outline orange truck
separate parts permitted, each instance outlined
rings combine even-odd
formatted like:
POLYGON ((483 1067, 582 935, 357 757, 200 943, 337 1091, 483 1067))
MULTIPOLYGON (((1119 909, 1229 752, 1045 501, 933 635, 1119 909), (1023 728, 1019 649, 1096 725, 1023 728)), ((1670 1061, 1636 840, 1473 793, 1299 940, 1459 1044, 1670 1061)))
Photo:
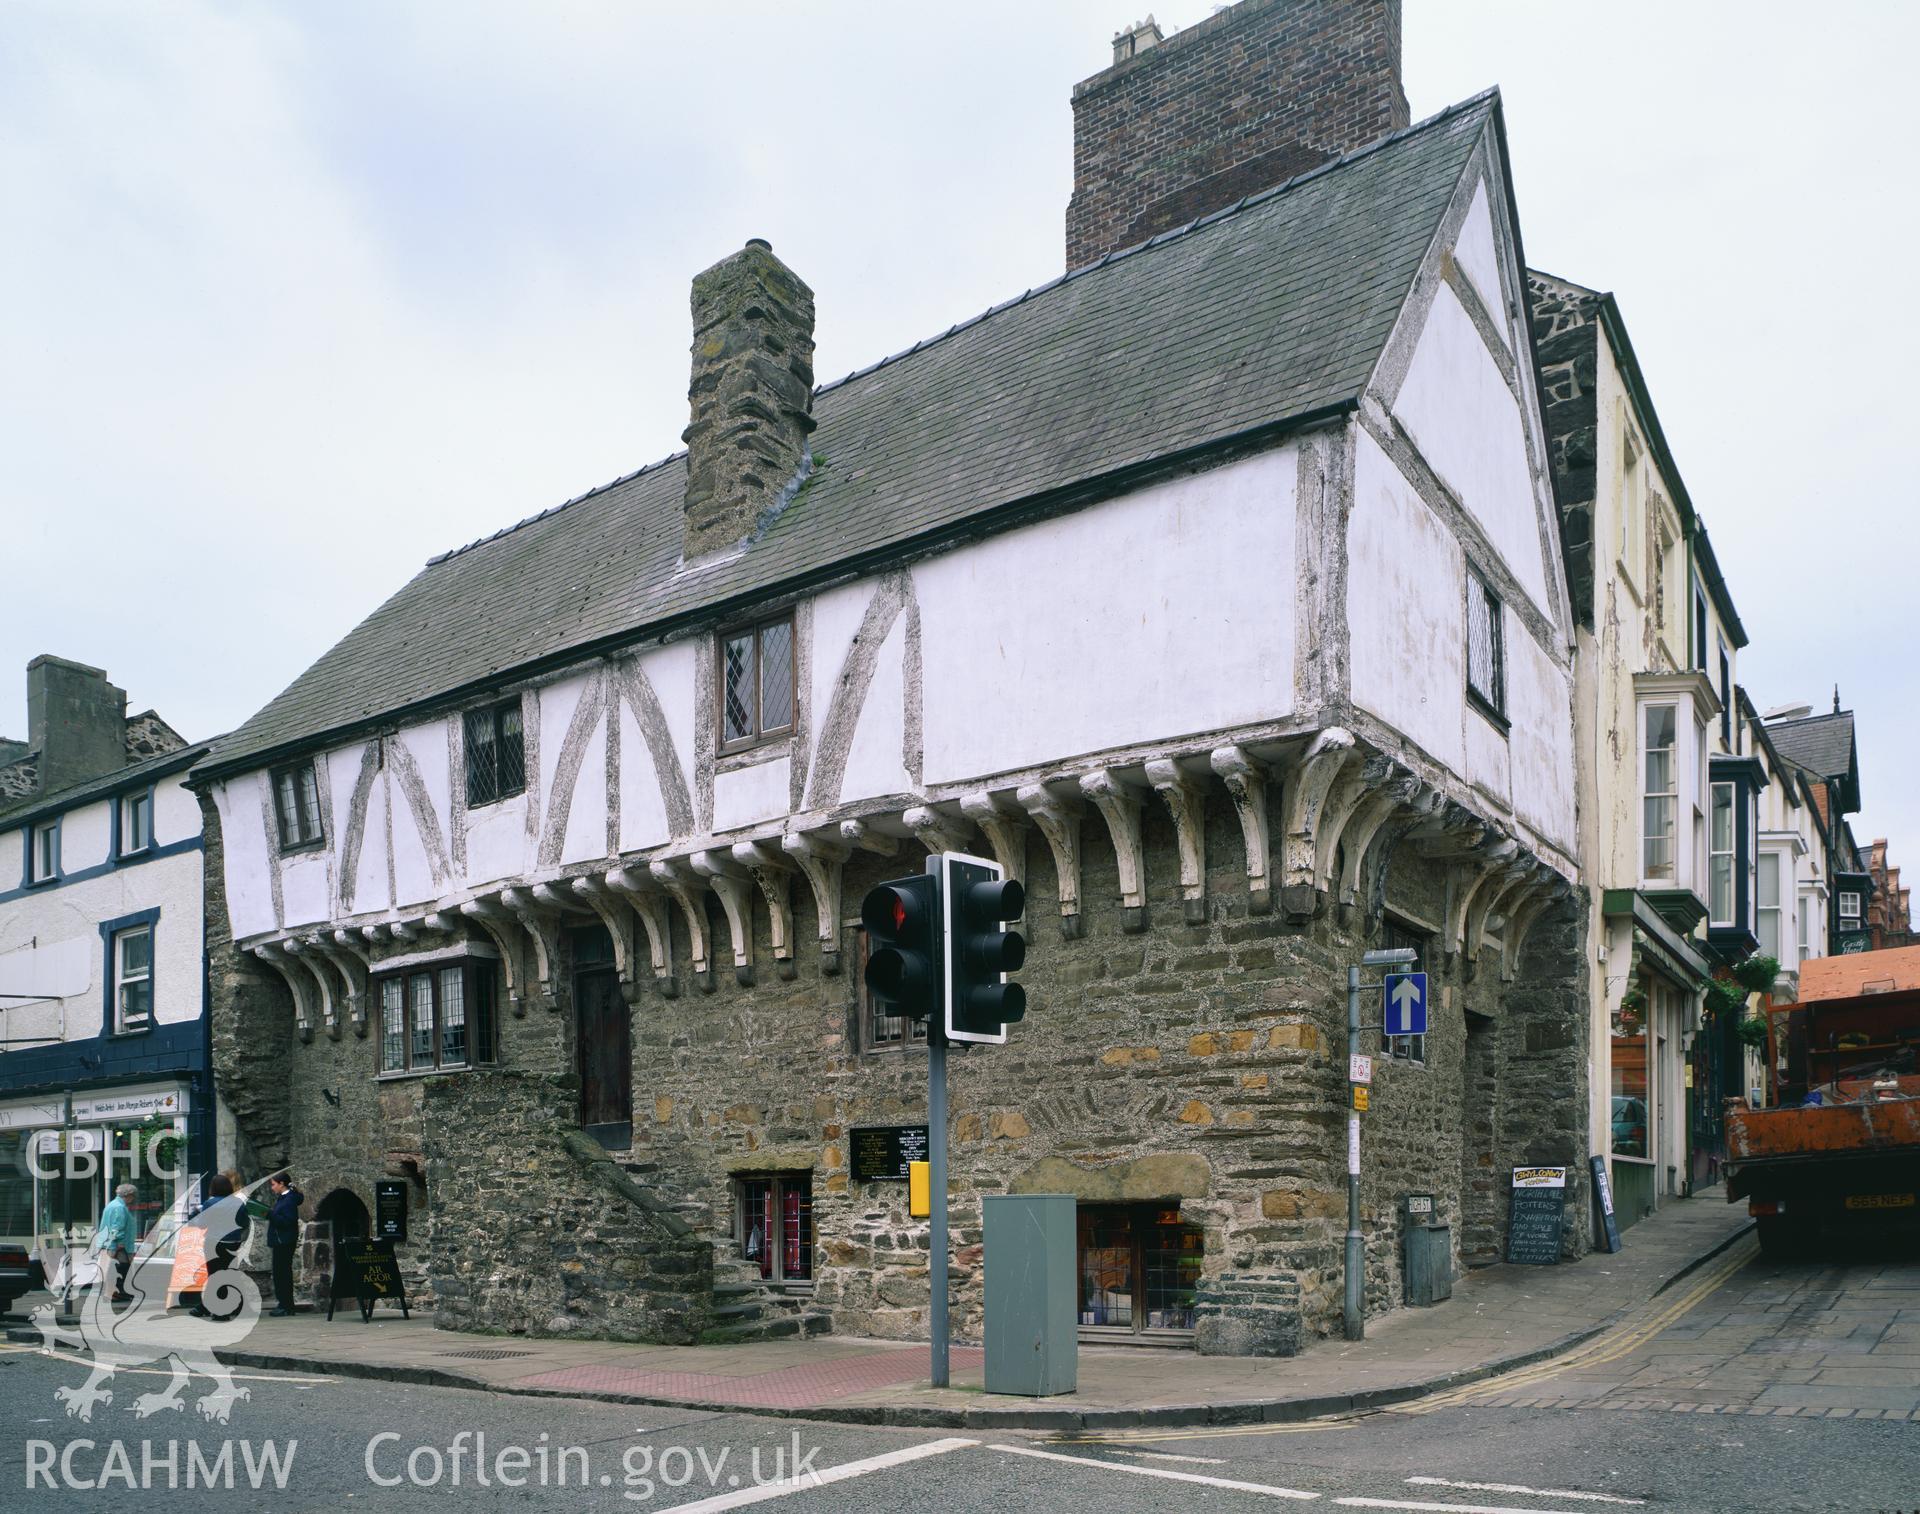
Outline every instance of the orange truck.
POLYGON ((1858 976, 1887 964, 1867 964, 1867 959, 1896 953, 1866 953, 1849 959, 1853 978, 1835 985, 1861 991, 1811 999, 1804 971, 1801 1001, 1768 1010, 1768 1105, 1756 1108, 1737 1098, 1727 1104, 1725 1181, 1729 1202, 1747 1201, 1764 1251, 1776 1255, 1804 1254, 1823 1241, 1839 1243, 1876 1234, 1920 1236, 1920 980, 1905 988, 1906 974, 1880 979, 1858 976))

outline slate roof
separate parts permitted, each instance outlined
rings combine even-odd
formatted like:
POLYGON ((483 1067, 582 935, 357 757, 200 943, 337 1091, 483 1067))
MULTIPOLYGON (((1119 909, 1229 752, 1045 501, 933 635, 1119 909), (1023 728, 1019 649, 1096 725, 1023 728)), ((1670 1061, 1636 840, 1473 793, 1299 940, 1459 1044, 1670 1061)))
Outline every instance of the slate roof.
POLYGON ((11 829, 117 792, 189 767, 209 750, 210 743, 203 742, 178 747, 131 762, 126 766, 47 794, 34 793, 11 805, 0 803, 0 828, 11 829))
POLYGON ((1776 747, 1786 759, 1824 779, 1843 777, 1852 771, 1855 755, 1854 717, 1850 710, 1790 720, 1771 722, 1766 728, 1776 747))
POLYGON ((1352 404, 1362 392, 1472 151, 1500 107, 1494 90, 1207 218, 1029 291, 912 349, 815 391, 814 475, 794 500, 740 556, 690 572, 680 570, 685 454, 677 455, 434 561, 257 714, 217 744, 204 771, 222 771, 539 664, 719 613, 948 533, 962 523, 1123 470, 1352 404))

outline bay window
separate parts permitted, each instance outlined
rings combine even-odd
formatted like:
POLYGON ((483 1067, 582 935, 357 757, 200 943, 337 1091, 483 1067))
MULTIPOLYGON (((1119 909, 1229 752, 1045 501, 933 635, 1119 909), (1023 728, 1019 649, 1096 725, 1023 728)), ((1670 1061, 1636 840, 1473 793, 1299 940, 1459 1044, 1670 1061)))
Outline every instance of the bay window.
POLYGON ((1676 877, 1677 755, 1677 710, 1673 704, 1646 705, 1643 712, 1644 756, 1642 836, 1643 847, 1642 876, 1649 880, 1673 881, 1676 877))
POLYGON ((1730 782, 1716 782, 1711 785, 1709 836, 1709 923, 1717 926, 1734 924, 1734 880, 1736 835, 1735 816, 1735 786, 1730 782))
POLYGON ((1782 897, 1781 882, 1783 857, 1779 851, 1761 852, 1757 860, 1756 891, 1756 932, 1761 953, 1782 961, 1782 897))

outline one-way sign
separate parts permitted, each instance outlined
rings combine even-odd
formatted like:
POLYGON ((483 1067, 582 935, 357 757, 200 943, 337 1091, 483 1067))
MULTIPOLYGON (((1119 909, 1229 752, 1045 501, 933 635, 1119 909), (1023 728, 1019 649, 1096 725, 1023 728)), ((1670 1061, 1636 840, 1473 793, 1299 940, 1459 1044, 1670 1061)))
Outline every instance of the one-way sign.
POLYGON ((1383 1032, 1390 1036, 1423 1035, 1427 1033, 1427 1002, 1428 978, 1425 972, 1386 975, 1383 981, 1383 996, 1385 1003, 1383 1032))

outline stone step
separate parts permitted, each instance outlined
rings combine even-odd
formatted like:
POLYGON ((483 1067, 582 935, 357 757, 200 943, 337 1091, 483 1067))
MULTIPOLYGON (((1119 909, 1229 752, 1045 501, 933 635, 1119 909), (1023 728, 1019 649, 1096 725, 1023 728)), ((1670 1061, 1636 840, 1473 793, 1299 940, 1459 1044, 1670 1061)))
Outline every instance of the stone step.
POLYGON ((713 1343, 734 1343, 781 1338, 810 1338, 831 1334, 831 1317, 823 1313, 808 1312, 782 1315, 741 1324, 717 1324, 708 1331, 704 1339, 713 1343))

